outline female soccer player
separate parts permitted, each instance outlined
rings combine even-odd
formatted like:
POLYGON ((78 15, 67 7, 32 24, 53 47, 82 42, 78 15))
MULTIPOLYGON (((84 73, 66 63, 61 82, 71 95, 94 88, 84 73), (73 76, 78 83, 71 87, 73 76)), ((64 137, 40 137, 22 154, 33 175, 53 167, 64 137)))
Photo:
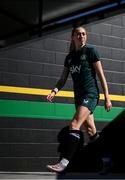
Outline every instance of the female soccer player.
POLYGON ((84 27, 80 26, 76 27, 72 30, 70 50, 68 55, 66 57, 64 64, 64 68, 61 77, 54 88, 51 92, 47 97, 48 102, 52 102, 53 98, 64 85, 68 77, 69 73, 71 74, 73 82, 74 92, 74 99, 75 103, 76 111, 72 120, 70 123, 69 128, 70 126, 69 133, 69 143, 67 151, 65 155, 66 156, 61 159, 61 161, 56 164, 52 165, 47 165, 47 168, 55 172, 61 172, 66 168, 74 154, 80 140, 80 129, 82 125, 86 128, 87 132, 89 135, 91 140, 96 139, 98 136, 98 132, 97 134, 96 129, 94 121, 93 113, 98 103, 99 97, 99 91, 96 78, 96 73, 98 76, 104 93, 105 101, 105 108, 107 111, 111 110, 112 106, 112 104, 109 97, 109 93, 107 84, 106 80, 100 60, 99 55, 96 50, 92 46, 88 46, 86 43, 87 37, 87 33, 84 27))

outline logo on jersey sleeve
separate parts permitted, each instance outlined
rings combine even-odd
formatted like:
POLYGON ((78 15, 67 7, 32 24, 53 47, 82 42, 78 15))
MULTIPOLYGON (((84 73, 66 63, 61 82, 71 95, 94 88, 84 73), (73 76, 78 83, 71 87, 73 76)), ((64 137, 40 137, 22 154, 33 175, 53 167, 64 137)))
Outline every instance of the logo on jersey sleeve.
POLYGON ((71 59, 68 59, 68 64, 72 63, 71 62, 71 59))

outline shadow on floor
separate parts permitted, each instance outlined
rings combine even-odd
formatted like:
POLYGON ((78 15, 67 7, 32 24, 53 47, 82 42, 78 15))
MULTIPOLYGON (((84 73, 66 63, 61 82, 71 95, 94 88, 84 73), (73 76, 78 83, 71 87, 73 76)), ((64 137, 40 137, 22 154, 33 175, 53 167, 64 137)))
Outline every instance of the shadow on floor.
MULTIPOLYGON (((105 163, 110 163, 110 165, 108 164, 110 166, 108 170, 112 173, 124 173, 125 171, 125 139, 124 141, 125 133, 125 111, 121 113, 110 123, 101 131, 100 136, 96 141, 85 146, 83 145, 84 141, 84 136, 85 135, 81 134, 81 141, 73 159, 72 160, 66 171, 69 172, 93 172, 93 173, 97 172, 101 172, 104 167, 105 163), (107 162, 103 162, 106 161, 107 159, 107 162)), ((63 128, 60 132, 58 136, 58 140, 60 144, 58 150, 60 153, 60 158, 63 157, 63 153, 65 153, 67 147, 68 139, 68 126, 63 128)))

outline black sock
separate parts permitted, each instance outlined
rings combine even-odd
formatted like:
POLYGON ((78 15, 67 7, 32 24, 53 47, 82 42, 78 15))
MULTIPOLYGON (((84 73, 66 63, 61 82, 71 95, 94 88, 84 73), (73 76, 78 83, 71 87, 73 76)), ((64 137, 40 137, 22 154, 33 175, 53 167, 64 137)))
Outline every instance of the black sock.
POLYGON ((90 141, 95 141, 99 136, 100 135, 96 132, 94 135, 89 137, 90 141))
POLYGON ((64 156, 66 156, 64 158, 68 159, 70 161, 77 149, 78 145, 80 141, 80 133, 81 135, 80 130, 75 130, 71 129, 70 131, 69 129, 69 135, 67 150, 64 156))

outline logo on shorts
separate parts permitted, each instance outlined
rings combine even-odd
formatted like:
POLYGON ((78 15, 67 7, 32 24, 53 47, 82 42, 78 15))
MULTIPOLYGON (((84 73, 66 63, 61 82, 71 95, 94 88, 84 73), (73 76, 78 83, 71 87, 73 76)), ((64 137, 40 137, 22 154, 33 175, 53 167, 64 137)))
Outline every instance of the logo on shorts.
POLYGON ((88 99, 84 99, 84 103, 87 104, 89 102, 88 99))

